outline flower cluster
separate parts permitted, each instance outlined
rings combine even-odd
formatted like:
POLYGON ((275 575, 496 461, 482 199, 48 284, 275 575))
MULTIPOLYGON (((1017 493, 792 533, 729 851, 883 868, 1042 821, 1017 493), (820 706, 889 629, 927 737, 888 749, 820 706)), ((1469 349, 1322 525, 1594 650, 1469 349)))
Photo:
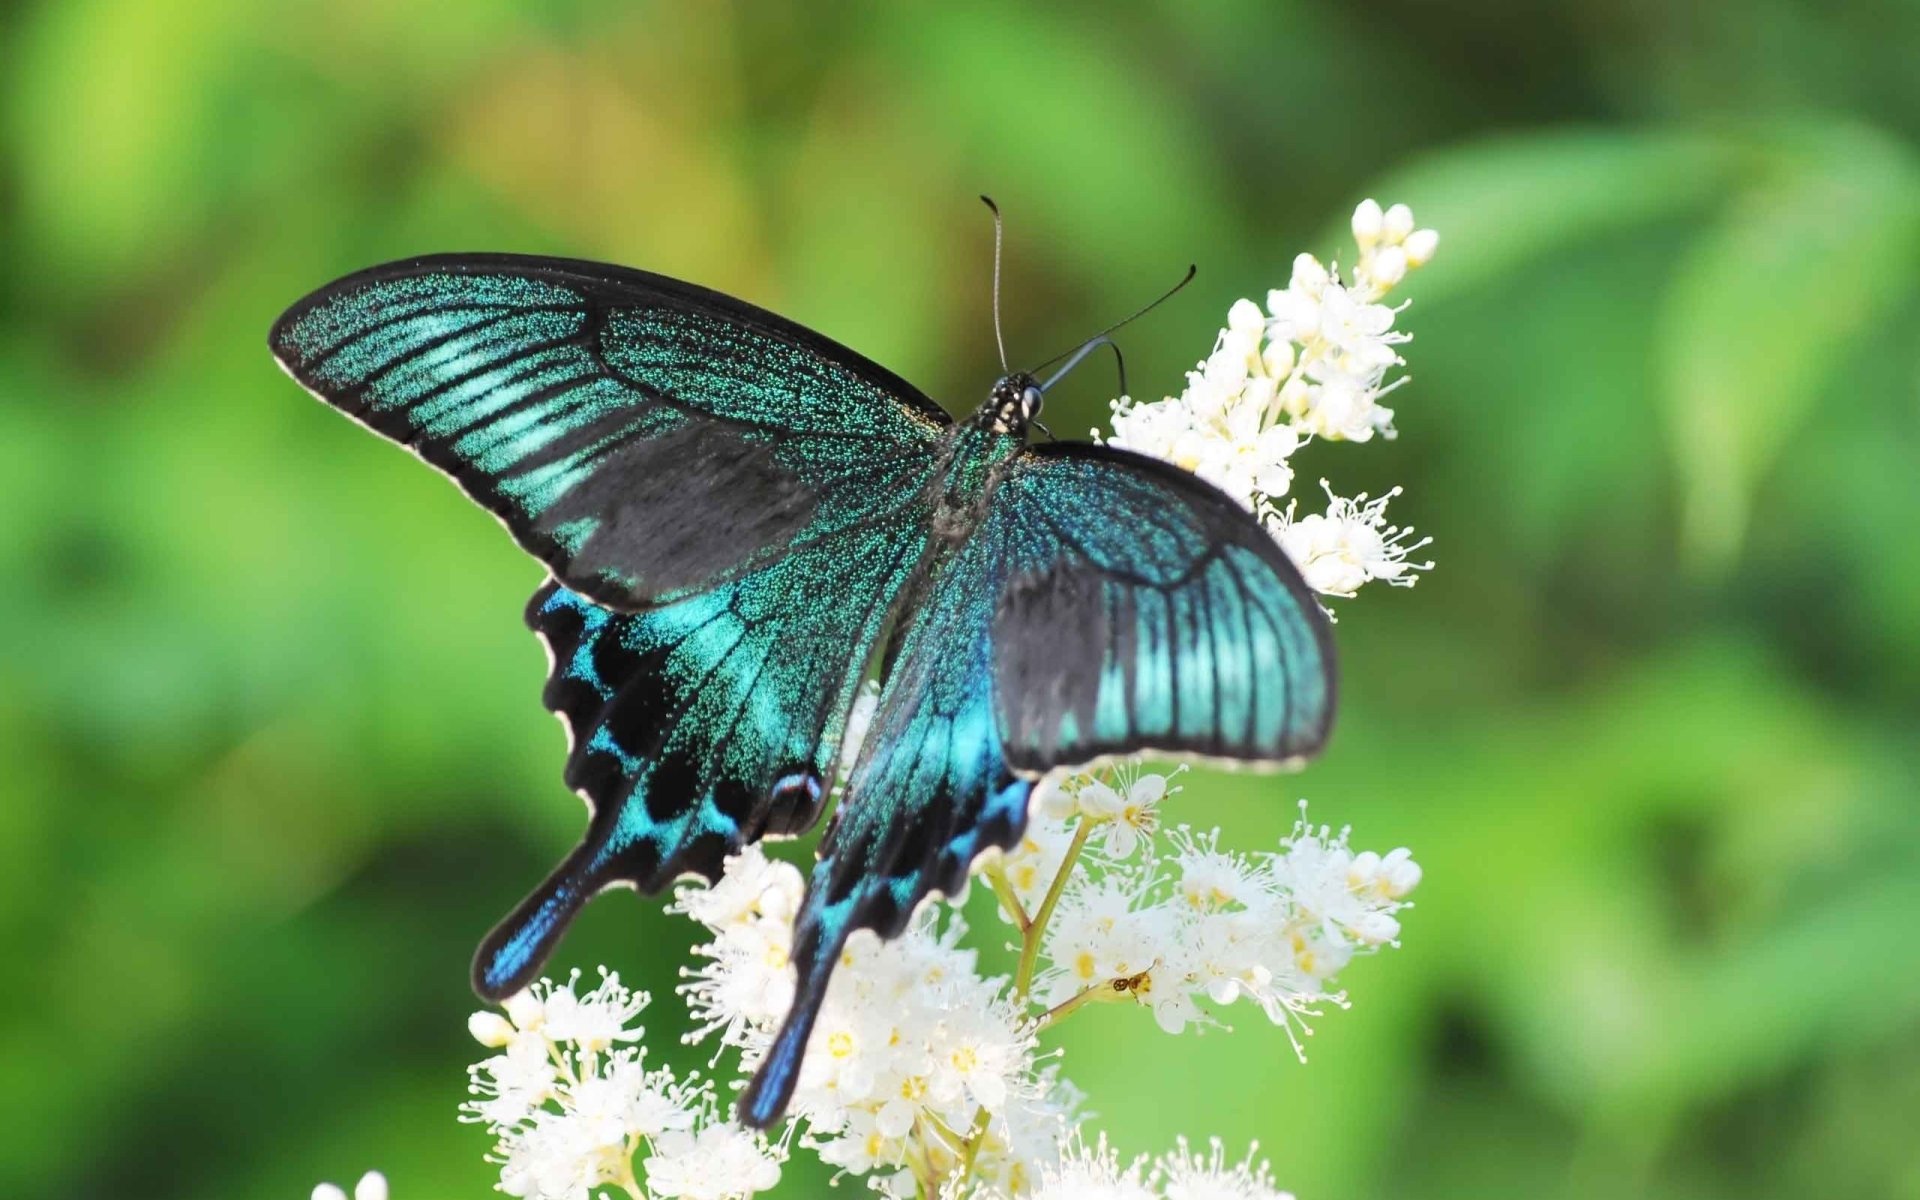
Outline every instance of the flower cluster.
POLYGON ((1221 1141, 1211 1140, 1206 1155, 1197 1154, 1183 1138, 1174 1151, 1151 1161, 1141 1158, 1124 1163, 1103 1137, 1091 1146, 1076 1142, 1065 1149, 1059 1160, 1044 1173, 1039 1187, 1033 1192, 1033 1200, 1188 1200, 1293 1200, 1291 1193, 1277 1191, 1266 1163, 1254 1161, 1255 1145, 1243 1159, 1229 1163, 1221 1141))
POLYGON ((1177 1034, 1192 1024, 1217 1024, 1200 1003, 1250 1000, 1297 1038, 1319 1003, 1345 1004, 1344 994, 1328 990, 1330 981, 1355 956, 1394 942, 1401 930, 1397 915, 1422 873, 1408 850, 1354 852, 1347 831, 1311 825, 1303 814, 1276 850, 1249 854, 1221 850, 1217 831, 1201 834, 1181 825, 1162 840, 1140 835, 1157 827, 1157 803, 1171 791, 1167 777, 1123 765, 1113 769, 1112 783, 1090 775, 1070 779, 1033 812, 1027 836, 1002 868, 1018 894, 1021 881, 1048 875, 1055 857, 1068 858, 1080 846, 1079 865, 1058 893, 1041 948, 1046 964, 1035 976, 1036 997, 1057 1012, 1091 1001, 1129 998, 1149 1006, 1162 1029, 1177 1034))
MULTIPOLYGON (((1080 1100, 1037 1051, 1037 1034, 1089 1004, 1127 999, 1146 1005, 1169 1033, 1212 1021, 1198 1004, 1249 999, 1297 1036, 1319 1002, 1345 1003, 1328 985, 1345 963, 1398 937, 1398 913, 1421 875, 1407 850, 1355 853, 1346 834, 1300 821, 1275 851, 1244 856, 1219 849, 1218 834, 1161 828, 1160 804, 1180 789, 1171 776, 1125 764, 1042 786, 1021 845, 976 864, 1020 935, 1021 963, 1014 978, 982 975, 959 916, 925 909, 902 937, 884 945, 864 934, 848 945, 812 1036, 791 1112, 807 1126, 799 1140, 825 1161, 891 1195, 931 1195, 963 1173, 977 1195, 1016 1197, 1103 1166, 1064 1158, 1080 1100)), ((751 846, 731 859, 717 885, 683 887, 675 906, 711 932, 682 988, 699 1024, 692 1038, 738 1049, 748 1073, 766 1052, 791 996, 791 922, 803 892, 800 871, 751 846)), ((1154 1168, 1172 1197, 1206 1194, 1180 1184, 1203 1169, 1185 1149, 1154 1168)), ((1256 1181, 1250 1166, 1223 1167, 1216 1150, 1207 1171, 1256 1181)))
POLYGON ((603 1187, 617 1187, 632 1197, 719 1200, 762 1192, 778 1182, 784 1149, 728 1122, 709 1082, 645 1066, 644 1030, 631 1022, 650 1003, 648 995, 627 990, 615 974, 603 970, 599 985, 582 994, 577 971, 564 985, 543 981, 506 1001, 504 1012, 484 1011, 473 1014, 468 1029, 481 1044, 500 1052, 470 1068, 472 1100, 462 1105, 462 1119, 485 1125, 497 1140, 491 1160, 500 1166, 499 1191, 531 1200, 585 1200, 603 1187))
POLYGON ((1203 476, 1261 516, 1301 568, 1309 585, 1326 595, 1351 596, 1359 584, 1378 578, 1406 587, 1433 564, 1408 562, 1407 555, 1428 543, 1385 523, 1386 498, 1343 500, 1330 491, 1327 511, 1299 517, 1287 497, 1293 485, 1295 452, 1312 439, 1359 442, 1394 436, 1393 411, 1379 401, 1407 380, 1386 381, 1388 372, 1405 364, 1398 350, 1411 336, 1393 327, 1401 309, 1381 302, 1409 273, 1432 258, 1439 238, 1431 229, 1416 229, 1410 209, 1400 204, 1384 210, 1370 199, 1356 209, 1351 223, 1359 254, 1350 281, 1309 253, 1295 258, 1288 287, 1268 292, 1265 308, 1246 298, 1235 302, 1209 356, 1189 372, 1181 395, 1141 404, 1124 397, 1114 402, 1110 443, 1167 460, 1203 476))
MULTIPOLYGON (((964 1158, 975 1176, 1022 1193, 1037 1161, 1050 1157, 1073 1101, 1036 1062, 1033 1028, 1009 993, 1007 978, 981 976, 975 953, 959 944, 967 926, 953 914, 942 925, 928 907, 902 936, 884 945, 866 931, 852 938, 829 987, 790 1109, 808 1124, 803 1143, 847 1174, 869 1176, 881 1190, 906 1196, 952 1174, 964 1158)), ((792 995, 789 959, 793 919, 804 885, 799 871, 751 846, 730 860, 717 886, 683 888, 675 906, 708 928, 713 939, 696 949, 704 959, 681 988, 701 1026, 693 1036, 742 1050, 742 1069, 750 1072, 765 1054, 792 995)))

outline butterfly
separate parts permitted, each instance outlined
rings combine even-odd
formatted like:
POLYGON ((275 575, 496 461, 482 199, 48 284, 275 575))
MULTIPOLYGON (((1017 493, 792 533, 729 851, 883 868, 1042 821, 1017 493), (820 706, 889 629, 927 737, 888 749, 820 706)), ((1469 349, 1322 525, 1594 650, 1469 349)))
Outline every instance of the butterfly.
POLYGON ((1105 445, 1027 441, 1046 391, 1030 372, 1005 373, 971 417, 958 421, 899 376, 810 330, 711 290, 640 271, 554 258, 472 253, 405 260, 342 278, 295 303, 271 329, 272 353, 305 389, 448 475, 550 573, 524 614, 551 654, 544 701, 570 735, 564 778, 590 808, 584 840, 480 945, 472 979, 479 995, 498 1001, 529 984, 582 904, 610 885, 655 892, 688 875, 716 881, 727 857, 755 839, 799 836, 817 823, 837 785, 841 790, 793 929, 794 1004, 740 1102, 741 1120, 765 1129, 785 1113, 828 981, 855 929, 896 936, 925 898, 958 893, 980 854, 1019 843, 1034 786, 1050 770, 1149 749, 1260 765, 1303 759, 1326 742, 1335 703, 1335 661, 1326 617, 1275 539, 1236 501, 1179 467, 1105 445), (881 685, 870 729, 842 779, 839 756, 857 694, 869 676, 881 685))

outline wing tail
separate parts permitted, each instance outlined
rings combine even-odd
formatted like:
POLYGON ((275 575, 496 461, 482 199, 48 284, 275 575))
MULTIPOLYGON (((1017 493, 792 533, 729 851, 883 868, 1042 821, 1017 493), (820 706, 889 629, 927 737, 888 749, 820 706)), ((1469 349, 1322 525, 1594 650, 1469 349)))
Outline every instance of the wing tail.
POLYGON ((473 962, 472 981, 475 992, 488 1001, 500 1002, 529 985, 582 905, 606 885, 601 840, 591 838, 581 844, 482 941, 473 962))
POLYGON ((1015 775, 1004 762, 992 709, 991 656, 984 635, 994 591, 978 587, 974 569, 983 566, 988 547, 976 544, 963 551, 906 630, 874 722, 812 876, 795 932, 793 956, 798 979, 793 1007, 741 1103, 740 1118, 763 1129, 780 1120, 793 1096, 811 1032, 848 938, 856 930, 869 928, 884 939, 899 935, 928 896, 957 893, 980 852, 1016 844, 1024 828, 1032 781, 1015 775))
POLYGON ((792 1005, 770 1049, 742 1095, 737 1109, 740 1122, 753 1128, 768 1129, 782 1118, 796 1089, 805 1053, 835 968, 851 932, 849 905, 829 907, 819 902, 824 892, 818 870, 795 930, 794 951, 797 984, 792 1005))

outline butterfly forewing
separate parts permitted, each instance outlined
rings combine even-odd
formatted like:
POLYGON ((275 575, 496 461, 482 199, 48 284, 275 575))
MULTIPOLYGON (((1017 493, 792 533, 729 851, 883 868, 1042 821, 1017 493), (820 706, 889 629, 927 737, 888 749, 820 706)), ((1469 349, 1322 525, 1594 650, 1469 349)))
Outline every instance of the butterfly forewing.
POLYGON ((876 495, 928 463, 948 418, 937 406, 885 369, 795 324, 715 293, 646 273, 572 261, 498 255, 455 255, 392 264, 342 279, 296 304, 273 328, 271 348, 297 380, 330 403, 443 470, 490 511, 565 585, 602 604, 630 610, 686 595, 775 559, 793 545, 864 521, 876 495))

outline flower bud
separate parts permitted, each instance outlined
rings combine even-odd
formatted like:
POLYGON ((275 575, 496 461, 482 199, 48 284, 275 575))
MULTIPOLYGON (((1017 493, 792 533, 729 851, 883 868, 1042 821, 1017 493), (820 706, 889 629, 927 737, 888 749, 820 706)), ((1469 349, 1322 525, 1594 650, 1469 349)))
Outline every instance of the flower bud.
POLYGON ((1404 204, 1395 204, 1386 210, 1383 216, 1382 238, 1390 244, 1400 244, 1414 230, 1414 220, 1410 208, 1404 204))
POLYGON ((1401 847, 1392 851, 1383 858, 1379 872, 1386 894, 1393 899, 1399 899, 1414 889, 1423 877, 1422 868, 1413 860, 1409 848, 1401 847))
POLYGON ((1054 820, 1064 820, 1072 816, 1076 808, 1076 800, 1061 784, 1057 777, 1049 776, 1039 785, 1030 805, 1043 815, 1054 820))
POLYGON ((1369 264, 1367 272, 1377 287, 1383 290, 1392 288, 1405 277, 1408 267, 1408 255, 1398 246, 1385 246, 1378 251, 1369 264))
POLYGON ((1351 217, 1351 228, 1356 241, 1363 250, 1371 248, 1377 243, 1382 233, 1384 216, 1382 209, 1374 199, 1369 198, 1362 201, 1351 217))
POLYGON ((1329 283, 1329 272, 1311 253, 1301 253, 1294 259, 1290 284, 1292 288, 1298 289, 1316 296, 1329 283))
POLYGON ((512 1024, 499 1013, 488 1010, 474 1012, 469 1018, 467 1025, 470 1035, 482 1045, 492 1048, 501 1048, 511 1043, 515 1036, 515 1030, 512 1024))
POLYGON ((1227 328, 1235 333, 1257 337, 1261 334, 1264 328, 1264 317, 1259 307, 1251 300, 1243 298, 1235 302, 1229 310, 1227 328))
POLYGON ((1439 236, 1434 229, 1419 229, 1407 236, 1403 244, 1406 260, 1409 267, 1419 267, 1431 260, 1437 247, 1439 236))
POLYGON ((529 991, 524 990, 508 998, 503 1005, 506 1014, 516 1028, 522 1031, 529 1031, 537 1028, 544 1023, 545 1005, 529 991))
POLYGON ((1276 380, 1286 379, 1291 373, 1295 364, 1295 349, 1291 342, 1283 340, 1276 340, 1268 343, 1262 353, 1262 362, 1266 374, 1276 380))
POLYGON ((1351 927, 1351 932, 1364 943, 1375 945, 1391 942, 1399 936, 1401 927, 1397 919, 1387 913, 1374 911, 1366 913, 1351 927))
POLYGON ((1081 788, 1077 794, 1078 807, 1085 816, 1093 820, 1106 820, 1118 815, 1124 806, 1124 800, 1117 791, 1105 783, 1096 780, 1081 788))

